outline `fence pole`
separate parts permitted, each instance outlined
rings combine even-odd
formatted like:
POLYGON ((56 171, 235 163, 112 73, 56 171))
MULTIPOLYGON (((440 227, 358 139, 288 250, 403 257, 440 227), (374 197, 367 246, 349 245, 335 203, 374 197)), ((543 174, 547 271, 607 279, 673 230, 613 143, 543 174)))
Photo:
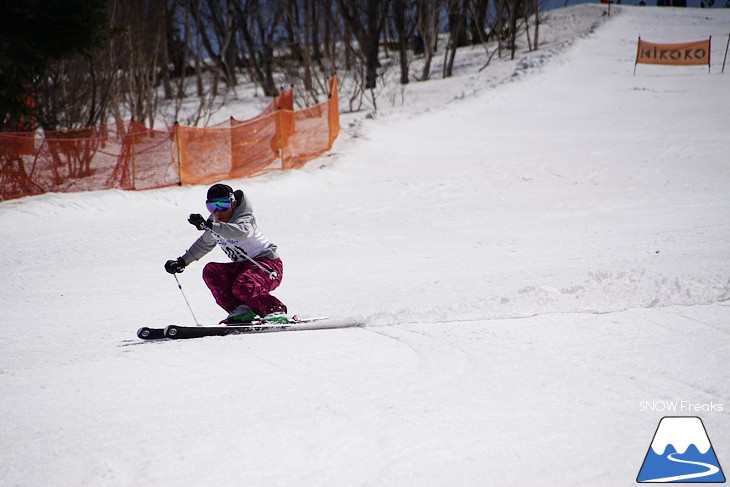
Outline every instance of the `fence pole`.
POLYGON ((711 40, 712 36, 710 36, 708 40, 708 74, 710 74, 711 70, 711 40))
POLYGON ((178 162, 178 173, 179 181, 178 185, 181 186, 183 185, 182 172, 182 160, 179 136, 179 123, 176 121, 173 127, 175 144, 178 162))
POLYGON ((329 139, 329 145, 328 150, 330 150, 340 131, 339 118, 339 99, 336 73, 329 79, 328 119, 329 139))
POLYGON ((287 169, 285 159, 284 153, 283 132, 282 114, 282 110, 275 107, 274 116, 276 131, 277 136, 279 145, 279 154, 281 161, 281 166, 282 170, 287 169))
MULTIPOLYGON (((131 122, 130 124, 131 136, 131 142, 132 176, 132 189, 136 191, 136 154, 135 137, 134 128, 131 122)), ((132 121, 133 123, 133 118, 132 121)))

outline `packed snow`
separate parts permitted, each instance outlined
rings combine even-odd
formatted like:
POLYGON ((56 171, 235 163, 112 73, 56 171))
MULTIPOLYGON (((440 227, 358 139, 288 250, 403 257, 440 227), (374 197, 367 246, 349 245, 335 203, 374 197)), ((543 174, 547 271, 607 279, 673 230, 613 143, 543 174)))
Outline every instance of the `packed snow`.
MULTIPOLYGON (((701 416, 721 465, 730 465, 730 136, 728 132, 730 72, 720 73, 730 23, 730 10, 617 7, 584 5, 551 11, 541 30, 546 44, 536 52, 519 51, 516 61, 498 61, 480 72, 487 56, 482 48, 463 49, 455 78, 413 84, 382 96, 378 114, 342 113, 343 130, 332 151, 299 170, 227 182, 249 194, 262 232, 278 245, 284 262, 284 282, 275 293, 295 314, 326 315, 364 326, 175 341, 141 341, 134 336, 138 327, 195 323, 173 278, 163 270, 164 261, 180 256, 199 234, 186 220, 189 213, 204 212, 205 186, 176 187, 144 192, 108 191, 44 195, 0 203, 0 310, 0 483, 4 486, 255 486, 633 485, 661 416, 701 416), (713 37, 712 68, 639 65, 633 77, 637 37, 653 42, 684 42, 713 37), (671 401, 694 406, 668 412, 671 401)), ((205 262, 226 260, 217 249, 178 277, 198 321, 212 324, 224 317, 199 276, 205 262)), ((233 101, 221 118, 240 114, 233 101)))

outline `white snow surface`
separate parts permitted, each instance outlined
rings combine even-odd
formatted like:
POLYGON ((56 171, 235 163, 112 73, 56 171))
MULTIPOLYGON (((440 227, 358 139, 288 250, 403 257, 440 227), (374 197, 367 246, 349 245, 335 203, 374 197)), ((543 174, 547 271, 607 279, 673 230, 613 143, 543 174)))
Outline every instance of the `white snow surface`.
MULTIPOLYGON (((0 483, 4 486, 253 486, 632 485, 663 412, 640 407, 643 402, 680 401, 721 407, 683 413, 702 417, 721 464, 730 464, 730 134, 730 73, 720 73, 730 22, 730 10, 615 7, 608 19, 599 5, 584 5, 551 11, 542 29, 547 46, 480 71, 486 56, 482 48, 466 50, 455 78, 408 85, 403 100, 381 106, 377 117, 343 113, 343 130, 332 152, 297 170, 229 182, 250 195, 262 232, 279 246, 285 265, 284 282, 276 293, 298 315, 324 315, 366 324, 361 327, 143 343, 134 336, 137 327, 194 323, 174 280, 161 266, 181 254, 199 234, 186 220, 189 213, 204 211, 205 186, 179 187, 140 192, 108 191, 45 195, 0 203, 0 483), (632 77, 637 37, 654 42, 685 42, 713 36, 712 68, 640 66, 632 77)), ((178 277, 199 321, 213 324, 223 316, 199 276, 205 262, 226 260, 218 249, 178 277)))

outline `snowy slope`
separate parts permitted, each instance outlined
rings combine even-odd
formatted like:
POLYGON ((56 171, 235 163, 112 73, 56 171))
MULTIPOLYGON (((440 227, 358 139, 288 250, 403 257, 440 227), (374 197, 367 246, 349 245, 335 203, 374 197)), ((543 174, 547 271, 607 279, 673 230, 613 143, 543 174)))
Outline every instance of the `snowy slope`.
MULTIPOLYGON (((165 260, 179 256, 198 234, 185 220, 190 212, 203 211, 204 186, 131 193, 114 191, 47 195, 0 203, 0 310, 0 484, 5 485, 177 485, 633 485, 660 418, 668 412, 641 408, 642 401, 724 405, 723 410, 675 411, 675 415, 701 415, 721 465, 730 464, 730 390, 727 363, 730 356, 730 170, 728 163, 729 74, 719 69, 730 24, 730 11, 623 7, 607 20, 596 5, 551 12, 553 33, 587 21, 593 31, 476 75, 478 61, 455 78, 412 87, 412 106, 387 108, 374 120, 348 114, 334 152, 297 171, 231 182, 251 195, 262 232, 279 245, 285 264, 285 282, 276 293, 294 312, 348 317, 368 324, 361 328, 143 343, 133 337, 138 326, 193 322, 173 279, 161 269, 165 260), (713 69, 640 66, 632 77, 637 35, 652 42, 678 42, 713 37, 713 69)), ((189 267, 179 278, 199 320, 210 324, 222 316, 199 277, 203 262, 189 267)), ((214 251, 206 261, 225 258, 214 251)))

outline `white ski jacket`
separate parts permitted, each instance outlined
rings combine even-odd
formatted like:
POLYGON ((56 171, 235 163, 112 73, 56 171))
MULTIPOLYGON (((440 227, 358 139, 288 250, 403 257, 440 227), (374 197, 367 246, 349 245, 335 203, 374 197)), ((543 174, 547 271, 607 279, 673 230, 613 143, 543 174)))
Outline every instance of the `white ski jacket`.
POLYGON ((243 252, 251 258, 265 258, 274 259, 278 258, 277 246, 267 240, 258 229, 251 205, 241 190, 235 190, 234 195, 237 205, 228 223, 216 222, 211 213, 207 221, 212 222, 211 230, 220 236, 215 236, 206 230, 182 256, 186 265, 198 260, 211 251, 218 244, 233 262, 246 260, 239 252, 243 252))

